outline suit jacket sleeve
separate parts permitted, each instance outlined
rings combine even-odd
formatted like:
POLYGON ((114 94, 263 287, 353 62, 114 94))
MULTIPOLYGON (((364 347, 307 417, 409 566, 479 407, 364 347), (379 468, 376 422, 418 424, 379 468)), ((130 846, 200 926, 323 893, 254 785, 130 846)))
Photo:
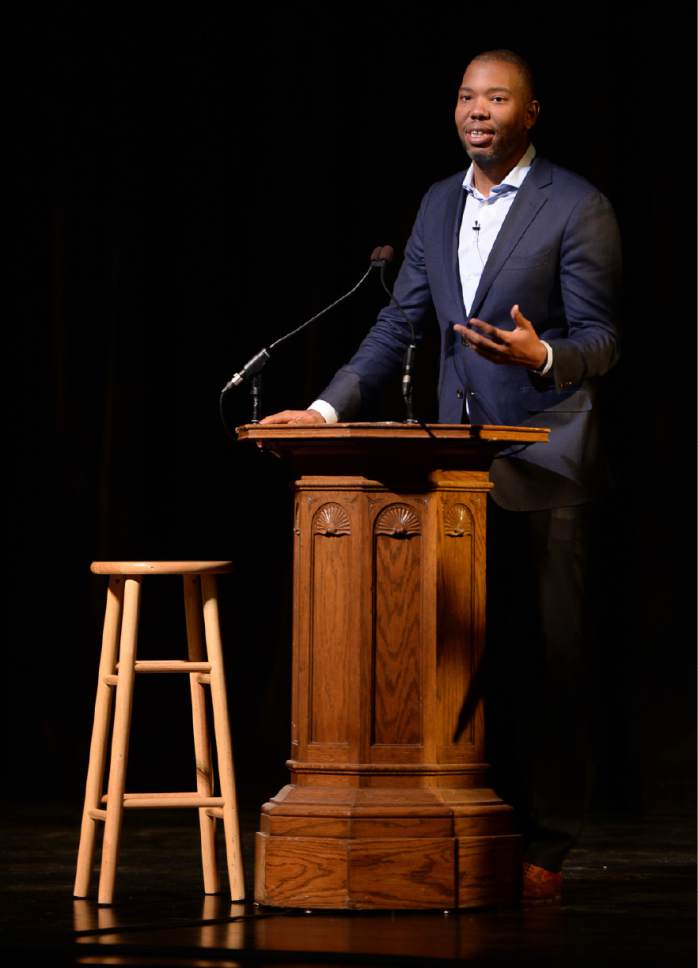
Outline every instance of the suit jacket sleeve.
POLYGON ((563 234, 560 252, 560 285, 567 326, 566 336, 549 340, 555 358, 552 373, 557 390, 563 390, 586 379, 604 375, 618 359, 617 321, 621 276, 621 253, 619 231, 610 203, 600 192, 593 192, 584 196, 573 209, 563 234))
MULTIPOLYGON (((340 420, 347 420, 356 416, 364 403, 376 394, 386 381, 400 371, 406 349, 411 339, 410 328, 397 307, 392 303, 379 313, 377 320, 348 364, 338 370, 330 383, 318 396, 332 405, 337 412, 340 420)), ((424 258, 423 238, 424 220, 431 189, 424 197, 405 249, 404 258, 394 288, 395 297, 411 320, 419 342, 422 337, 422 326, 425 315, 431 304, 431 298, 424 258)))

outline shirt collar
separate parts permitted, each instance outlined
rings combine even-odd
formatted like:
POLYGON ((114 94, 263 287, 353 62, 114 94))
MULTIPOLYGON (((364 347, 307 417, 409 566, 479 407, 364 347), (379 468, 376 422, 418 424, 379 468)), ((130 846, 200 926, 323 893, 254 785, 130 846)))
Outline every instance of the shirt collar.
MULTIPOLYGON (((505 177, 499 185, 493 187, 492 191, 495 195, 518 189, 528 173, 536 154, 536 148, 530 143, 527 150, 518 162, 505 177)), ((471 163, 466 172, 463 183, 463 188, 471 194, 482 197, 473 184, 473 167, 471 163)))

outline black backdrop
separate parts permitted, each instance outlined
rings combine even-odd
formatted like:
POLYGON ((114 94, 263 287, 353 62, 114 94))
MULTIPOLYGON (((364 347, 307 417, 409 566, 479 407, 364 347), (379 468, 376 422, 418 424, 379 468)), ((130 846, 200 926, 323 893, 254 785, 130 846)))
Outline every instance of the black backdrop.
MULTIPOLYGON (((599 555, 600 601, 596 808, 647 811, 691 804, 693 793, 693 640, 680 619, 686 518, 694 506, 676 466, 687 439, 676 402, 685 342, 666 360, 658 327, 693 326, 693 305, 679 300, 679 207, 666 196, 681 171, 666 161, 684 140, 692 92, 670 81, 677 63, 676 38, 694 31, 690 6, 586 3, 577 7, 505 1, 495 6, 479 2, 327 6, 312 1, 247 9, 245 26, 222 5, 127 16, 116 6, 66 4, 21 20, 11 40, 17 54, 11 98, 17 106, 17 180, 10 190, 21 206, 13 263, 18 296, 16 321, 7 327, 11 456, 8 591, 8 773, 16 798, 47 790, 75 802, 82 796, 105 586, 87 570, 94 558, 235 558, 238 574, 224 583, 223 614, 241 793, 250 805, 285 783, 284 760, 288 754, 290 618, 290 490, 283 465, 234 444, 218 420, 218 390, 248 356, 348 288, 364 269, 373 246, 390 242, 401 253, 422 193, 430 183, 464 166, 452 120, 455 92, 467 59, 482 49, 503 45, 521 51, 537 68, 543 111, 535 142, 539 151, 585 175, 610 196, 621 222, 626 264, 623 360, 605 382, 605 425, 614 485, 603 506, 599 555)), ((383 301, 376 280, 363 294, 284 349, 266 369, 265 410, 307 405, 356 345, 383 301)), ((191 782, 185 686, 138 682, 131 787, 174 788, 191 782)), ((147 582, 143 625, 154 655, 173 655, 181 615, 172 579, 147 582)), ((420 367, 420 410, 434 416, 434 347, 427 342, 420 367)), ((248 400, 239 390, 227 399, 231 424, 248 420, 248 400)), ((390 389, 375 417, 400 416, 396 392, 390 389)))

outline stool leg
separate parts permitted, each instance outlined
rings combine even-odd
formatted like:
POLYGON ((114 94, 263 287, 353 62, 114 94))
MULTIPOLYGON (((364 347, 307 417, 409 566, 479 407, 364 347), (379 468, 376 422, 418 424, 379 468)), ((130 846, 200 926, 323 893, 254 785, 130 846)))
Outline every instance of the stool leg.
POLYGON ((88 896, 95 846, 97 819, 91 816, 91 811, 100 809, 108 735, 112 705, 113 689, 104 679, 115 672, 116 658, 121 625, 124 586, 122 577, 112 576, 109 582, 105 613, 93 725, 90 748, 74 890, 74 896, 80 898, 88 896))
POLYGON ((205 635, 208 659, 211 664, 211 690, 220 786, 223 799, 223 816, 227 862, 231 895, 232 900, 244 900, 244 876, 231 739, 228 712, 215 576, 202 575, 202 589, 205 635))
MULTIPOLYGON (((200 682, 198 672, 189 675, 190 683, 194 745, 196 768, 196 786, 198 794, 208 797, 213 795, 213 776, 206 710, 205 686, 200 682)), ((183 582, 189 661, 206 661, 206 654, 203 641, 201 593, 199 579, 197 575, 183 575, 183 582)), ((208 815, 205 807, 198 810, 199 817, 204 889, 205 894, 217 894, 220 890, 220 881, 217 868, 215 844, 216 818, 208 815)))
POLYGON ((107 797, 106 814, 98 894, 98 904, 112 904, 122 822, 126 772, 133 692, 140 600, 141 577, 130 577, 125 580, 124 604, 120 643, 118 681, 116 688, 115 707, 107 797))

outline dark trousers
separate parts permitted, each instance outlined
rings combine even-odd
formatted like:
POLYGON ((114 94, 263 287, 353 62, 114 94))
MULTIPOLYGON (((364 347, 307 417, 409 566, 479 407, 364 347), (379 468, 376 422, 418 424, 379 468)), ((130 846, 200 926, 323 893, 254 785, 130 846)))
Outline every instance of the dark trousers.
POLYGON ((589 542, 593 510, 587 505, 532 512, 506 512, 490 501, 488 523, 488 626, 485 677, 488 758, 493 767, 493 785, 500 796, 515 807, 521 822, 525 860, 551 870, 558 871, 582 827, 589 802, 591 782, 591 752, 592 668, 588 572, 589 542))

